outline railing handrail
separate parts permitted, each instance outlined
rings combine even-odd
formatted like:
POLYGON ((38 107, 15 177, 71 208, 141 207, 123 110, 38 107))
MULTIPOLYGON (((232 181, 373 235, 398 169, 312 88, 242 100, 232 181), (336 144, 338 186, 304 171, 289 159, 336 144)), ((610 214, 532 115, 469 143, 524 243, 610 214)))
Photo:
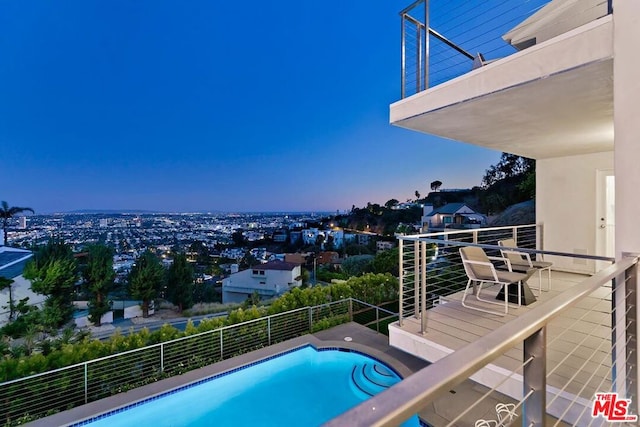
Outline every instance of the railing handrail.
POLYGON ((623 274, 626 270, 638 263, 638 256, 629 256, 602 270, 584 281, 578 286, 574 286, 497 329, 426 367, 404 380, 327 423, 326 426, 365 425, 369 426, 398 425, 423 408, 428 401, 449 390, 507 351, 512 348, 537 331, 544 327, 564 310, 590 294, 608 281, 623 274))
POLYGON ((398 315, 398 313, 388 310, 372 304, 365 302, 355 298, 349 298, 354 302, 356 302, 367 306, 371 308, 375 308, 380 311, 384 312, 391 315, 398 315))
POLYGON ((408 235, 403 236, 401 235, 397 236, 397 240, 407 240, 412 241, 419 240, 425 238, 429 238, 437 236, 444 236, 452 234, 472 234, 475 232, 496 231, 511 230, 516 229, 537 227, 542 224, 527 224, 525 225, 502 226, 496 227, 487 227, 471 229, 457 229, 449 231, 446 231, 427 233, 408 235))
POLYGON ((532 254, 536 254, 558 256, 585 259, 590 260, 614 262, 616 258, 612 257, 585 254, 569 253, 564 252, 543 250, 523 248, 521 247, 510 247, 487 244, 483 244, 467 242, 463 242, 452 240, 448 240, 444 241, 440 239, 428 238, 422 238, 413 240, 422 242, 433 243, 449 246, 465 246, 478 247, 484 249, 513 251, 532 254))

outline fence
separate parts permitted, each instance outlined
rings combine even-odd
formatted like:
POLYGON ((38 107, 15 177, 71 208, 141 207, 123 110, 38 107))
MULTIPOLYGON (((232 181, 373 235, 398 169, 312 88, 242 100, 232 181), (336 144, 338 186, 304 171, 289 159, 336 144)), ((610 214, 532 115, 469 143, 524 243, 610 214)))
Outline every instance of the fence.
POLYGON ((5 422, 9 424, 19 418, 37 417, 67 409, 135 388, 159 380, 280 342, 350 321, 358 322, 380 332, 386 331, 386 325, 397 319, 397 313, 354 299, 350 298, 317 306, 303 308, 261 318, 109 356, 11 381, 0 383, 0 413, 5 422))
POLYGON ((548 10, 553 19, 544 18, 528 19, 551 1, 549 0, 490 0, 479 2, 472 2, 465 0, 417 0, 400 12, 401 20, 401 98, 407 97, 469 72, 490 62, 510 55, 553 36, 565 32, 611 13, 611 1, 585 0, 578 2, 565 2, 557 7, 551 5, 548 10), (517 25, 519 29, 515 36, 511 31, 517 25))

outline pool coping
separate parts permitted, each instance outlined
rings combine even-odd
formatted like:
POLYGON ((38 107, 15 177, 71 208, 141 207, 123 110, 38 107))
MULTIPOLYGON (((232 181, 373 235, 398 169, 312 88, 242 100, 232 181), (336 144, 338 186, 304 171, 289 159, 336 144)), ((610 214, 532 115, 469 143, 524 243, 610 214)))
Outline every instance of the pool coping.
MULTIPOLYGON (((214 377, 222 376, 230 373, 310 345, 319 350, 335 348, 344 349, 367 355, 387 365, 395 371, 400 377, 405 378, 413 373, 413 370, 396 358, 374 347, 358 341, 357 337, 351 341, 330 339, 323 339, 310 334, 285 341, 225 360, 179 375, 168 378, 96 401, 31 422, 25 425, 32 427, 65 426, 82 425, 82 423, 115 413, 128 407, 145 402, 184 388, 204 382, 214 377)), ((348 323, 349 328, 363 328, 363 332, 376 333, 358 324, 348 323)))

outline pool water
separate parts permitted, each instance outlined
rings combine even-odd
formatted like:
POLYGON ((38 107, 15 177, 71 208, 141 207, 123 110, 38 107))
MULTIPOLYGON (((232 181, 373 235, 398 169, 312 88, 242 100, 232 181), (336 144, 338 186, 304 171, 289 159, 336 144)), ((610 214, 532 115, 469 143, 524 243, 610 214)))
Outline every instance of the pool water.
MULTIPOLYGON (((189 386, 93 421, 82 425, 99 426, 195 426, 318 426, 342 413, 373 395, 384 390, 400 380, 394 372, 378 361, 358 353, 338 350, 317 350, 310 345, 265 361, 256 363, 230 374, 218 376, 194 386, 189 386)), ((412 417, 403 426, 419 426, 418 417, 412 417)))

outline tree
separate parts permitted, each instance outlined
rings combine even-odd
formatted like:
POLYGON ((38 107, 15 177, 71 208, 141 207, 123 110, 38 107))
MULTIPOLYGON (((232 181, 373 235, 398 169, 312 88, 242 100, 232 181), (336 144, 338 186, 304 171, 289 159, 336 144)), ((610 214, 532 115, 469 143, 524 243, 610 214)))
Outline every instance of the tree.
POLYGON ((420 199, 420 194, 418 190, 416 190, 415 193, 416 200, 419 199, 420 199))
POLYGON ((159 260, 151 251, 147 250, 137 259, 129 275, 129 292, 134 298, 142 301, 141 305, 144 319, 149 316, 149 310, 151 301, 155 299, 163 284, 164 274, 164 270, 159 260))
POLYGON ((373 273, 389 273, 395 277, 398 277, 399 273, 399 248, 394 248, 389 250, 383 251, 376 255, 372 262, 372 267, 373 273))
POLYGON ((192 266, 188 261, 185 254, 180 253, 175 256, 172 264, 167 271, 167 285, 168 295, 171 302, 178 307, 181 313, 185 308, 190 308, 193 304, 193 289, 194 275, 192 266))
POLYGON ((78 279, 77 264, 70 246, 60 240, 52 239, 35 253, 32 259, 25 267, 23 276, 31 281, 31 289, 35 292, 47 296, 43 309, 43 325, 54 330, 72 319, 73 312, 72 297, 75 285, 78 279))
POLYGON ((243 230, 244 229, 238 229, 233 232, 231 236, 234 244, 235 246, 240 247, 246 244, 246 241, 244 237, 243 230))
POLYGON ((9 292, 9 296, 8 307, 1 307, 4 308, 9 308, 9 322, 13 321, 14 317, 15 309, 15 303, 13 299, 12 288, 13 280, 0 276, 0 291, 8 288, 9 292))
POLYGON ((88 247, 88 261, 83 273, 86 289, 90 292, 89 305, 89 320, 97 326, 101 326, 101 317, 111 309, 108 299, 108 293, 113 287, 115 277, 115 273, 113 269, 113 251, 109 248, 103 245, 92 245, 88 247))
POLYGON ((342 271, 349 276, 359 276, 363 274, 371 271, 372 261, 375 257, 372 255, 354 255, 344 260, 342 264, 342 271))
POLYGON ((34 209, 27 207, 10 207, 6 201, 2 201, 0 205, 0 218, 2 218, 2 225, 4 236, 4 245, 7 246, 8 239, 7 232, 8 223, 9 219, 15 216, 19 213, 27 211, 34 213, 34 209))
POLYGON ((432 191, 438 191, 441 186, 442 186, 442 182, 438 180, 434 180, 436 181, 431 182, 430 187, 432 191))
POLYGON ((395 206, 399 204, 399 201, 396 199, 390 199, 385 203, 385 207, 388 209, 392 209, 395 206))
POLYGON ((490 166, 490 168, 486 170, 482 182, 483 188, 488 188, 497 182, 506 178, 509 178, 526 174, 535 170, 535 160, 508 153, 502 153, 500 161, 495 165, 490 166))

